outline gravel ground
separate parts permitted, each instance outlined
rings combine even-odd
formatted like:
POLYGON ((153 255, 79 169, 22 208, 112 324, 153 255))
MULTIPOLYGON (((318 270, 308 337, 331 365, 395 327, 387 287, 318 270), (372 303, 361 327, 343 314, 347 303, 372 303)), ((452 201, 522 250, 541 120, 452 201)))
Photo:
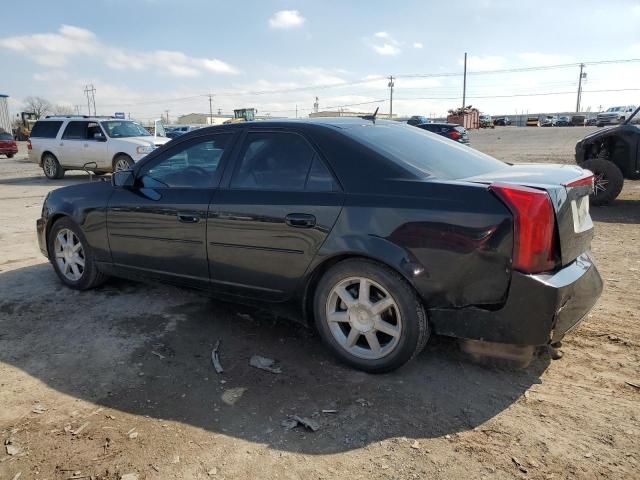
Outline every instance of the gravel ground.
MULTIPOLYGON (((415 361, 393 374, 373 376, 351 370, 335 362, 313 334, 270 313, 216 301, 182 289, 114 280, 94 291, 79 293, 62 287, 38 249, 33 228, 45 193, 60 186, 86 180, 85 174, 69 175, 62 181, 48 182, 39 169, 25 159, 24 148, 15 159, 0 158, 0 309, 0 479, 46 479, 89 478, 114 480, 131 473, 140 479, 249 478, 330 479, 584 478, 603 479, 637 478, 640 461, 640 254, 640 182, 627 181, 620 199, 611 206, 591 209, 597 228, 592 250, 606 284, 602 298, 583 324, 564 341, 564 359, 552 362, 543 355, 525 370, 481 366, 464 358, 453 341, 436 337, 415 361), (274 374, 251 368, 247 362, 254 353, 278 359, 283 373, 274 374), (280 424, 291 415, 309 417, 321 426, 315 433, 299 427, 286 431, 280 424), (217 375, 210 364, 211 349, 219 339, 224 374, 217 375)), ((509 162, 571 162, 574 143, 590 128, 521 129, 509 127, 471 133, 472 146, 509 162)))

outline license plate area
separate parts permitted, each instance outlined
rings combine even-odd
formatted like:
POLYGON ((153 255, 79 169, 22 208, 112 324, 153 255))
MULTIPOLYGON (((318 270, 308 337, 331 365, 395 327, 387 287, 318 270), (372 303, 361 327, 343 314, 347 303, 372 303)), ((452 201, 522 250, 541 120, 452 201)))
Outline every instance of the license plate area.
POLYGON ((589 212, 589 196, 584 196, 571 201, 571 206, 574 229, 574 233, 582 233, 594 227, 589 212))

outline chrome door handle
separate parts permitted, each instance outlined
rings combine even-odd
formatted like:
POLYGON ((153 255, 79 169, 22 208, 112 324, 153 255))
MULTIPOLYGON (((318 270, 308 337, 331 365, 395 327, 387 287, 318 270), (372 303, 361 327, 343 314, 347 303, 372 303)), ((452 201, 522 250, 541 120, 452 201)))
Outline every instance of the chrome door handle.
POLYGON ((310 214, 293 213, 286 215, 285 220, 286 224, 292 227, 301 228, 310 228, 315 226, 316 222, 316 217, 310 214))
POLYGON ((190 212, 178 212, 177 215, 179 221, 183 223, 198 223, 200 219, 200 215, 190 212))

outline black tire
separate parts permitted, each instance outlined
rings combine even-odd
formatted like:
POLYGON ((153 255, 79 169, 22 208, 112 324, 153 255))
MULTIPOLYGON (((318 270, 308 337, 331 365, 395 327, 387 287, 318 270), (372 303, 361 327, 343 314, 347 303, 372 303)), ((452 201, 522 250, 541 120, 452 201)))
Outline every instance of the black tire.
POLYGON ((595 187, 594 192, 591 196, 591 203, 596 206, 608 204, 617 198, 622 189, 624 181, 623 175, 619 168, 613 163, 603 158, 591 158, 580 165, 580 166, 593 172, 594 176, 594 181, 595 187), (604 184, 598 182, 606 182, 604 184))
MULTIPOLYGON (((353 367, 371 373, 383 373, 397 369, 412 359, 422 351, 428 341, 430 333, 427 317, 422 303, 411 285, 400 275, 392 269, 373 261, 361 259, 344 260, 335 265, 324 274, 316 288, 314 299, 314 315, 317 329, 324 342, 340 360, 353 367), (343 281, 353 277, 364 277, 378 284, 388 292, 397 307, 402 323, 398 339, 392 349, 381 358, 374 359, 360 358, 343 348, 333 334, 327 320, 327 309, 329 297, 334 287, 343 281)), ((380 341, 380 334, 384 341, 385 334, 381 332, 374 333, 380 341)), ((354 328, 348 324, 339 324, 350 330, 354 328)), ((362 333, 358 340, 367 341, 362 333)), ((374 284, 372 290, 376 289, 374 284)))
POLYGON ((98 286, 106 281, 109 276, 99 271, 94 260, 94 255, 93 251, 80 227, 68 217, 63 217, 55 222, 48 233, 47 240, 47 244, 50 260, 56 273, 64 285, 73 289, 80 290, 87 290, 98 286), (67 277, 62 271, 56 259, 55 240, 57 235, 64 229, 72 231, 82 245, 84 261, 84 267, 82 272, 80 278, 74 281, 67 277))
POLYGON ((128 169, 132 168, 134 166, 134 162, 131 157, 125 154, 119 154, 114 157, 112 164, 112 172, 113 172, 117 171, 117 167, 119 163, 128 165, 128 169))
POLYGON ((50 179, 61 179, 64 177, 65 171, 60 164, 57 159, 53 154, 49 153, 45 153, 42 157, 42 165, 43 171, 46 177, 50 179))
POLYGON ((10 159, 14 157, 14 154, 12 153, 8 153, 10 154, 6 154, 7 158, 10 159))

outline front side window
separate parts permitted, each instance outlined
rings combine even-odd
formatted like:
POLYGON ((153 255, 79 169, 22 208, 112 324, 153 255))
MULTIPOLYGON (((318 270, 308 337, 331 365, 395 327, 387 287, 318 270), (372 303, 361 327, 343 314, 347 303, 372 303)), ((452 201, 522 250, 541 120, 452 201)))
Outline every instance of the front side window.
POLYGON ((223 153, 231 141, 232 134, 220 134, 205 139, 201 139, 176 147, 158 160, 144 166, 141 170, 139 176, 144 187, 155 188, 209 188, 213 186, 223 153))
POLYGON ((231 188, 266 190, 289 191, 316 190, 329 191, 333 190, 333 179, 322 162, 317 158, 314 150, 304 138, 294 133, 274 132, 262 132, 260 133, 249 133, 244 147, 240 156, 240 162, 231 182, 231 188))
POLYGON ((112 121, 103 121, 101 123, 108 136, 112 138, 121 138, 145 136, 152 136, 146 129, 136 122, 128 121, 122 121, 114 120, 112 121))

